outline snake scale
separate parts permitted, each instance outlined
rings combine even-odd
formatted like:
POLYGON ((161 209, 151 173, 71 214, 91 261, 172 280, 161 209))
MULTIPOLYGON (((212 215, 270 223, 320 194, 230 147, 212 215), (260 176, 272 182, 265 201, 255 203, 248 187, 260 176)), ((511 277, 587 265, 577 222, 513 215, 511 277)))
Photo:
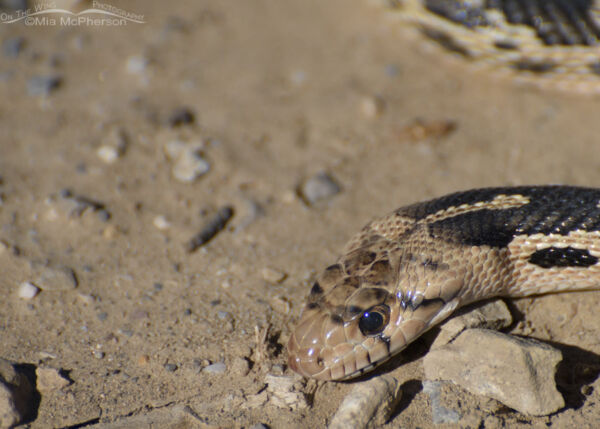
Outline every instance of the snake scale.
POLYGON ((392 357, 425 332, 451 315, 457 308, 476 301, 498 296, 520 297, 557 292, 599 289, 600 285, 600 189, 565 186, 524 186, 479 189, 456 193, 401 208, 368 224, 350 240, 338 261, 324 270, 312 287, 301 318, 288 343, 289 367, 302 375, 324 380, 337 380, 356 377, 392 357))
POLYGON ((509 76, 514 80, 541 87, 558 89, 580 93, 600 93, 600 0, 383 0, 389 8, 390 16, 399 18, 403 27, 413 29, 421 39, 428 40, 455 56, 466 60, 486 70, 509 76))

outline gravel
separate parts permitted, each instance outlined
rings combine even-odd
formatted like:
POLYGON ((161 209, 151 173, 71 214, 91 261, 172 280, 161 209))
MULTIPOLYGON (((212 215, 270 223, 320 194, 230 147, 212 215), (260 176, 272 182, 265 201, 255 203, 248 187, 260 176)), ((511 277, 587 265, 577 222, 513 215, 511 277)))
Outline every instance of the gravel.
POLYGON ((56 90, 61 86, 63 80, 61 76, 56 74, 51 74, 49 75, 40 75, 34 76, 29 79, 27 83, 27 91, 30 96, 47 96, 56 90))
POLYGON ((40 292, 40 288, 39 288, 32 283, 30 282, 24 282, 19 285, 18 295, 20 298, 28 300, 33 298, 40 292))
POLYGON ((227 369, 226 365, 222 362, 218 362, 207 366, 202 370, 205 372, 211 374, 221 374, 225 373, 227 369))
POLYGON ((25 38, 21 36, 12 37, 7 39, 3 42, 3 53, 5 57, 10 58, 17 58, 22 51, 25 45, 25 38))
POLYGON ((300 185, 298 189, 298 194, 307 205, 313 205, 330 200, 330 199, 341 191, 341 187, 337 183, 327 172, 320 172, 310 178, 300 185))

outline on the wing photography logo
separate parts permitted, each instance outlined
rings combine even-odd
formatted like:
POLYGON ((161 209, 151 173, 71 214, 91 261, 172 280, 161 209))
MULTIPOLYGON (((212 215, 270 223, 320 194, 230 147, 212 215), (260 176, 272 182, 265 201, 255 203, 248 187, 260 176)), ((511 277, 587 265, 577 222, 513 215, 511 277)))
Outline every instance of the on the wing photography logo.
POLYGON ((57 3, 52 1, 43 1, 35 2, 32 7, 25 9, 17 10, 9 12, 0 12, 0 23, 9 24, 21 22, 28 26, 105 26, 109 27, 124 26, 131 24, 141 24, 145 23, 143 14, 134 13, 112 5, 94 0, 91 2, 70 2, 74 4, 80 3, 91 4, 91 7, 76 11, 71 10, 57 6, 57 3))

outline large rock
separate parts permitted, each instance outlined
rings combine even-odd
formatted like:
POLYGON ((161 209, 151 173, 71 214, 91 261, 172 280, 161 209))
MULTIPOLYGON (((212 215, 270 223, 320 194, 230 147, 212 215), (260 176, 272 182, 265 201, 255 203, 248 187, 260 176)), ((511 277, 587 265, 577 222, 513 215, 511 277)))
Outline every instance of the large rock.
POLYGON ((555 385, 555 373, 562 356, 561 352, 539 341, 520 338, 485 329, 470 329, 463 332, 451 343, 428 353, 424 359, 425 377, 430 380, 450 380, 474 394, 491 397, 522 413, 532 415, 547 415, 564 407, 564 400, 555 385))
POLYGON ((18 372, 10 361, 0 358, 0 428, 9 428, 19 423, 28 412, 28 406, 32 400, 32 389, 28 380, 24 374, 18 372))
POLYGON ((462 332, 467 329, 480 328, 499 330, 506 328, 511 325, 513 321, 512 316, 505 302, 500 299, 485 303, 471 310, 467 308, 461 310, 459 315, 452 317, 440 326, 440 333, 435 339, 431 346, 431 350, 439 348, 452 341, 462 332))

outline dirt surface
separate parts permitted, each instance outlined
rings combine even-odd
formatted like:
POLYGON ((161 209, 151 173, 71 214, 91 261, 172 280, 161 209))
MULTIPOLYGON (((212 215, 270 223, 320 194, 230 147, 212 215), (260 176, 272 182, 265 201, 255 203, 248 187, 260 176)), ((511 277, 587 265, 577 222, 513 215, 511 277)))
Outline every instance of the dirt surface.
MULTIPOLYGON (((555 183, 600 186, 599 99, 514 85, 414 43, 379 8, 364 0, 275 0, 150 2, 135 0, 110 4, 142 16, 145 23, 114 26, 0 24, 1 42, 21 36, 23 43, 15 56, 0 52, 0 357, 19 363, 57 368, 71 381, 69 386, 43 392, 31 409, 29 428, 84 426, 186 405, 200 427, 325 427, 353 383, 299 383, 300 400, 305 392, 309 407, 263 400, 267 374, 292 376, 285 366, 287 339, 316 273, 333 261, 347 239, 371 218, 403 205, 451 192, 480 186, 555 183), (323 170, 340 186, 340 193, 309 206, 297 194, 298 185, 323 170), (233 208, 233 218, 208 242, 189 253, 189 243, 224 206, 233 208), (207 171, 192 182, 176 178, 179 156, 187 156, 207 171), (18 297, 22 282, 30 282, 41 289, 31 300, 18 297)), ((557 380, 568 406, 552 416, 531 418, 447 385, 442 399, 463 416, 454 427, 593 427, 600 419, 600 292, 567 294, 512 302, 518 322, 512 331, 546 341, 562 350, 566 362, 557 380)), ((390 369, 402 383, 403 397, 389 428, 434 427, 428 396, 422 391, 422 356, 428 348, 424 339, 404 354, 409 362, 390 369)))

